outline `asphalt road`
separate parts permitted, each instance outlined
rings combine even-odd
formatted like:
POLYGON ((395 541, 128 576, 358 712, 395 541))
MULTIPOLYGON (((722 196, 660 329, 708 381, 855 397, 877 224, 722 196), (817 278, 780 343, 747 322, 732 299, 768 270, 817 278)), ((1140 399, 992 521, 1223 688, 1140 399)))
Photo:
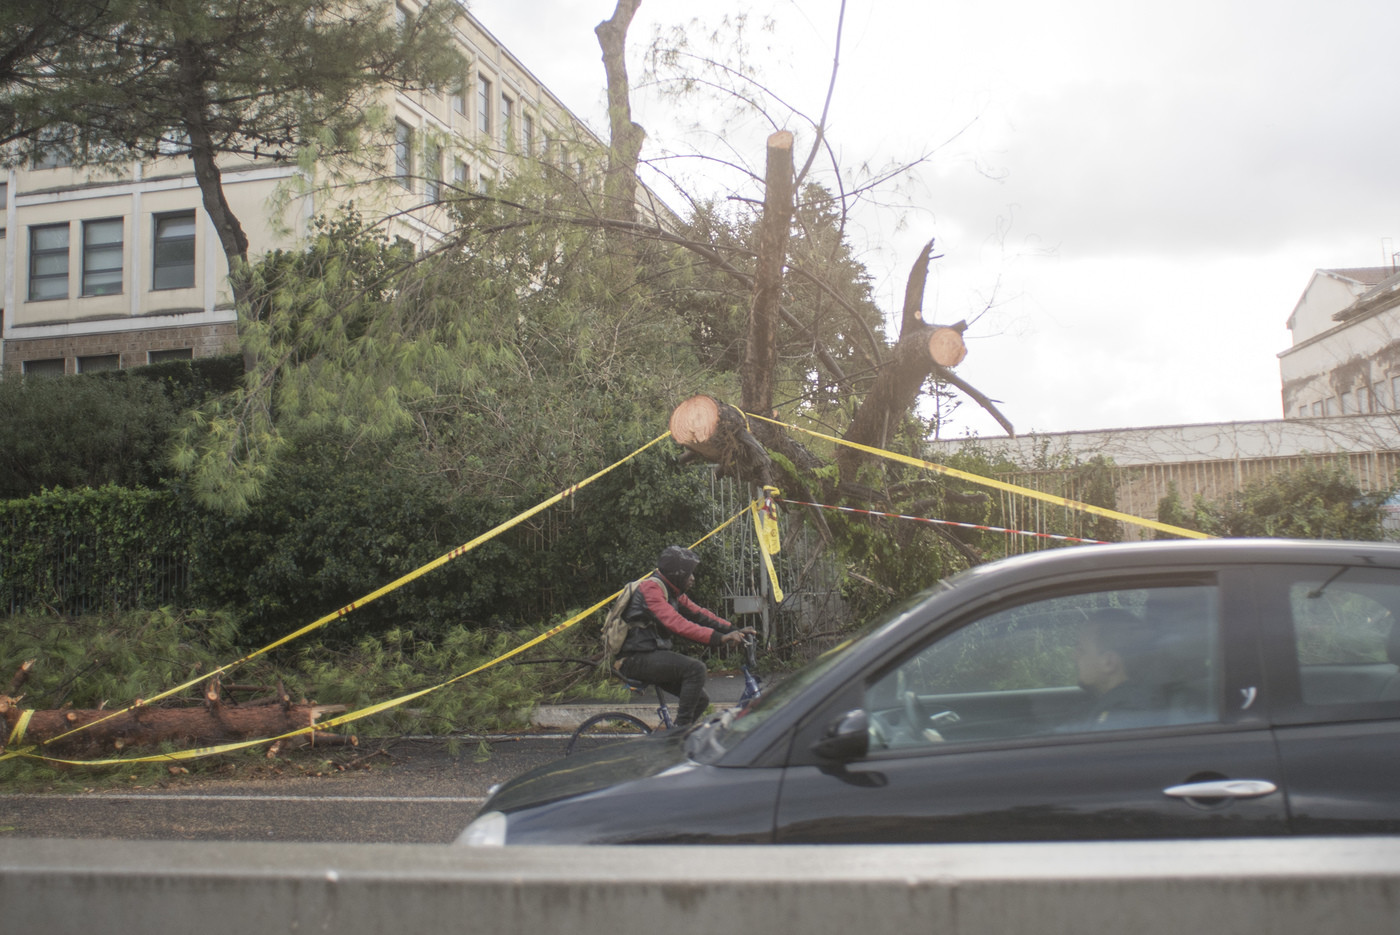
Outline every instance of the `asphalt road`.
POLYGON ((550 734, 461 742, 454 756, 442 740, 399 740, 377 752, 364 749, 328 754, 299 753, 230 779, 178 775, 162 781, 123 785, 109 781, 90 791, 0 795, 0 842, 7 838, 100 838, 136 840, 271 841, 388 843, 450 843, 477 812, 490 786, 562 755, 566 735, 550 734))
MULTIPOLYGON (((477 812, 491 786, 562 756, 568 732, 496 736, 485 740, 459 740, 454 749, 441 739, 396 740, 382 747, 372 742, 358 748, 335 748, 322 753, 302 751, 249 768, 244 760, 226 779, 203 771, 124 782, 108 778, 90 790, 7 795, 0 784, 0 838, 100 838, 134 840, 164 840, 401 843, 451 843, 477 812)), ((713 673, 705 689, 716 705, 734 705, 743 689, 742 678, 732 673, 713 673)), ((617 703, 605 703, 598 710, 617 708, 617 703)))

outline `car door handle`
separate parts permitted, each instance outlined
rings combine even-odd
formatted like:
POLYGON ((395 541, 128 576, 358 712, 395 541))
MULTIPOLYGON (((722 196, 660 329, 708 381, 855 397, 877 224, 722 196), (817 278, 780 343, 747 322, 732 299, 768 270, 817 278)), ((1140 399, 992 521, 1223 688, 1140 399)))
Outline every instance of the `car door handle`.
POLYGON ((1274 783, 1263 780, 1236 780, 1223 779, 1189 783, 1169 787, 1163 790, 1166 795, 1178 798, 1204 799, 1211 798, 1249 798, 1267 795, 1276 791, 1278 787, 1274 783))

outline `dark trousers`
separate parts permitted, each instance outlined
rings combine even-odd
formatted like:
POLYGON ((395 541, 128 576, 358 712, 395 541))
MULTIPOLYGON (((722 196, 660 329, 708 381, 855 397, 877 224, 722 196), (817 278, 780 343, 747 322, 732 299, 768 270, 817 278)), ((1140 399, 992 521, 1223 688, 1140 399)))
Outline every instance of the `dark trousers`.
POLYGON ((622 658, 619 669, 622 675, 632 680, 654 684, 679 698, 678 713, 675 726, 685 726, 695 722, 709 705, 709 699, 704 690, 708 668, 701 660, 672 651, 656 650, 650 652, 631 654, 622 658))

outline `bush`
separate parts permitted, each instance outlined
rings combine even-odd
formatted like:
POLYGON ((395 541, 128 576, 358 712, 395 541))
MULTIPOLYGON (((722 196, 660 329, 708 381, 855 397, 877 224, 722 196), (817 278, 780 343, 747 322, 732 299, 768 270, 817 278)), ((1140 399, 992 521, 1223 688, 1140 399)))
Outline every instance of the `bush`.
POLYGON ((1368 541, 1380 541, 1391 537, 1384 527, 1382 506, 1397 490, 1395 484, 1377 491, 1363 491, 1350 471, 1340 463, 1311 463, 1298 470, 1280 473, 1252 483, 1233 496, 1212 502, 1198 496, 1188 511, 1173 485, 1159 505, 1158 514, 1161 521, 1223 537, 1268 537, 1368 541))
POLYGON ((165 363, 130 370, 45 379, 11 379, 0 381, 0 500, 33 496, 48 488, 98 487, 109 484, 131 487, 154 486, 169 473, 165 465, 165 449, 182 409, 210 395, 224 392, 242 377, 241 357, 223 357, 165 363))
POLYGON ((192 517, 168 492, 106 486, 94 489, 54 490, 21 500, 0 501, 0 610, 50 607, 70 614, 102 609, 136 609, 181 602, 187 595, 192 517))

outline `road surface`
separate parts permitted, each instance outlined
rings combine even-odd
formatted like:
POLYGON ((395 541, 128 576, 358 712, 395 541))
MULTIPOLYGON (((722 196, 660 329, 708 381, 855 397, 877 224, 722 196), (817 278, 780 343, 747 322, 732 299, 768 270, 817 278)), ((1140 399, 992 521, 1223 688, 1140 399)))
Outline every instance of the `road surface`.
POLYGON ((129 785, 109 778, 90 791, 0 795, 0 839, 20 837, 109 838, 136 840, 275 841, 389 843, 450 843, 478 810, 491 785, 561 756, 565 734, 491 738, 484 748, 478 741, 462 742, 453 756, 444 740, 396 740, 381 754, 369 755, 373 749, 338 750, 323 757, 302 752, 285 761, 270 761, 250 778, 209 779, 202 775, 177 776, 155 783, 148 778, 129 785), (356 768, 335 769, 351 760, 362 757, 356 768))

